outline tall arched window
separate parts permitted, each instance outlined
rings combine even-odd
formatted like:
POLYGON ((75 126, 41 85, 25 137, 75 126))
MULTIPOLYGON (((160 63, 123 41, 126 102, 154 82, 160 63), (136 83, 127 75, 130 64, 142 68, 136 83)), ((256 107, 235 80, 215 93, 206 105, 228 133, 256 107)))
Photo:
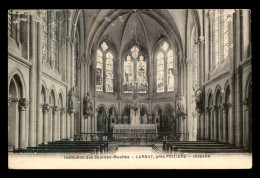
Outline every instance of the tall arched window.
POLYGON ((213 69, 217 68, 223 63, 227 61, 229 61, 231 52, 230 49, 232 45, 232 34, 233 36, 232 29, 232 15, 234 12, 234 10, 230 9, 221 10, 217 9, 213 10, 210 10, 209 13, 213 15, 209 17, 211 17, 212 25, 212 32, 211 30, 212 36, 212 50, 213 48, 212 54, 211 69, 213 69))
POLYGON ((147 77, 147 60, 145 56, 138 46, 133 46, 127 54, 124 60, 124 84, 123 82, 124 93, 132 93, 136 90, 139 93, 147 93, 148 86, 147 77))
POLYGON ((220 20, 219 15, 220 17, 220 13, 219 11, 221 10, 214 10, 213 25, 213 50, 214 48, 213 54, 214 62, 214 66, 217 67, 219 63, 219 37, 220 29, 219 31, 220 27, 219 29, 220 20))
POLYGON ((108 52, 106 55, 106 92, 113 92, 113 75, 114 77, 113 72, 113 58, 114 58, 111 52, 108 52))
POLYGON ((113 73, 114 67, 114 57, 113 53, 105 41, 100 45, 100 49, 97 50, 96 65, 96 72, 97 70, 96 77, 96 91, 104 91, 105 88, 105 92, 113 92, 114 84, 114 71, 113 73), (105 83, 105 87, 104 89, 104 85, 105 83))
POLYGON ((173 51, 169 46, 169 44, 165 41, 164 41, 160 44, 162 44, 155 57, 156 61, 157 73, 156 79, 157 93, 160 93, 165 91, 165 84, 166 86, 166 91, 174 91, 174 64, 173 51))
POLYGON ((42 10, 41 12, 42 14, 43 30, 43 40, 42 55, 42 62, 45 63, 47 59, 47 55, 48 47, 47 42, 48 44, 47 40, 48 30, 47 16, 47 12, 46 10, 42 10))

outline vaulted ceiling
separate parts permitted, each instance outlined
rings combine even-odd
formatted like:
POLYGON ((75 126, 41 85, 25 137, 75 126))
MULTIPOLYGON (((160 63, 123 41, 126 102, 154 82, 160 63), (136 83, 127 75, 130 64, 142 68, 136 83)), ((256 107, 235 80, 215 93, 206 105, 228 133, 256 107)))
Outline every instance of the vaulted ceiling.
POLYGON ((105 38, 114 43, 117 51, 121 54, 128 44, 136 38, 140 45, 144 47, 149 53, 152 52, 154 46, 161 36, 164 36, 169 39, 172 45, 178 45, 180 51, 180 48, 185 48, 185 35, 187 27, 187 23, 191 23, 193 20, 190 15, 186 15, 191 12, 191 10, 183 9, 172 9, 168 10, 164 9, 151 10, 145 9, 127 9, 121 10, 103 9, 101 10, 89 9, 84 11, 84 20, 85 44, 87 49, 94 50, 103 38, 105 38))

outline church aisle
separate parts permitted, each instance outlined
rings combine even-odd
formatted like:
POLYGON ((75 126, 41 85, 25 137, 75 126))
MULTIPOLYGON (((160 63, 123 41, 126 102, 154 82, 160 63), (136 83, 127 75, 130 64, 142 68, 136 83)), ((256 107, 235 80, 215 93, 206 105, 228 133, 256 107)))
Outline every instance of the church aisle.
POLYGON ((119 147, 117 153, 116 151, 115 155, 138 155, 136 154, 141 155, 148 155, 155 154, 155 151, 154 153, 152 147, 119 147))

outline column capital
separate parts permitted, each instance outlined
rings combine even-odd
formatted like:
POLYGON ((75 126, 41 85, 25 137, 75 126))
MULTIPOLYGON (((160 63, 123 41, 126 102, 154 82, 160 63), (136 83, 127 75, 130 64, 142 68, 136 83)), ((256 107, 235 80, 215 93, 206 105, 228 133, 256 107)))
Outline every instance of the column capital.
POLYGON ((192 117, 195 118, 198 114, 199 113, 193 112, 192 113, 192 117))
POLYGON ((51 106, 47 103, 43 104, 42 105, 42 111, 45 113, 49 111, 50 107, 51 106))
POLYGON ((242 100, 243 106, 244 106, 244 110, 248 111, 251 107, 251 104, 248 98, 246 98, 242 100))
POLYGON ((227 111, 229 107, 227 103, 222 103, 221 108, 222 111, 223 109, 223 112, 227 112, 227 111))
POLYGON ((63 107, 64 108, 60 108, 60 115, 64 115, 65 113, 65 108, 63 107))
POLYGON ((72 108, 70 108, 66 111, 70 114, 74 113, 74 109, 72 108))
POLYGON ((29 104, 29 99, 25 98, 22 98, 18 100, 18 109, 21 110, 26 110, 28 108, 29 104))
POLYGON ((195 40, 195 44, 200 46, 204 44, 204 40, 205 40, 204 36, 200 36, 195 40))
POLYGON ((78 40, 74 37, 71 37, 71 45, 74 47, 76 45, 77 41, 78 40))
POLYGON ((206 114, 207 112, 208 114, 211 110, 211 108, 209 107, 205 107, 206 114))
POLYGON ((59 111, 59 106, 53 106, 52 109, 53 114, 57 114, 58 109, 59 111))
POLYGON ((219 106, 215 105, 214 104, 211 108, 211 110, 215 113, 217 113, 219 108, 219 106))

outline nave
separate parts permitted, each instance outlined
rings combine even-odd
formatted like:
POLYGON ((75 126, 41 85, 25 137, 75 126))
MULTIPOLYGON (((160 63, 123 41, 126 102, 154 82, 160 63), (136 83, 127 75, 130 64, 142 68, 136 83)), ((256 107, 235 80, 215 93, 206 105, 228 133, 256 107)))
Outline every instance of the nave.
POLYGON ((201 152, 205 151, 218 153, 227 152, 252 152, 252 125, 254 119, 252 113, 252 67, 250 10, 243 9, 99 9, 59 10, 34 10, 28 11, 8 10, 8 153, 66 153, 70 152, 98 154, 108 153, 110 149, 115 152, 122 145, 150 145, 153 149, 163 152, 201 152))

